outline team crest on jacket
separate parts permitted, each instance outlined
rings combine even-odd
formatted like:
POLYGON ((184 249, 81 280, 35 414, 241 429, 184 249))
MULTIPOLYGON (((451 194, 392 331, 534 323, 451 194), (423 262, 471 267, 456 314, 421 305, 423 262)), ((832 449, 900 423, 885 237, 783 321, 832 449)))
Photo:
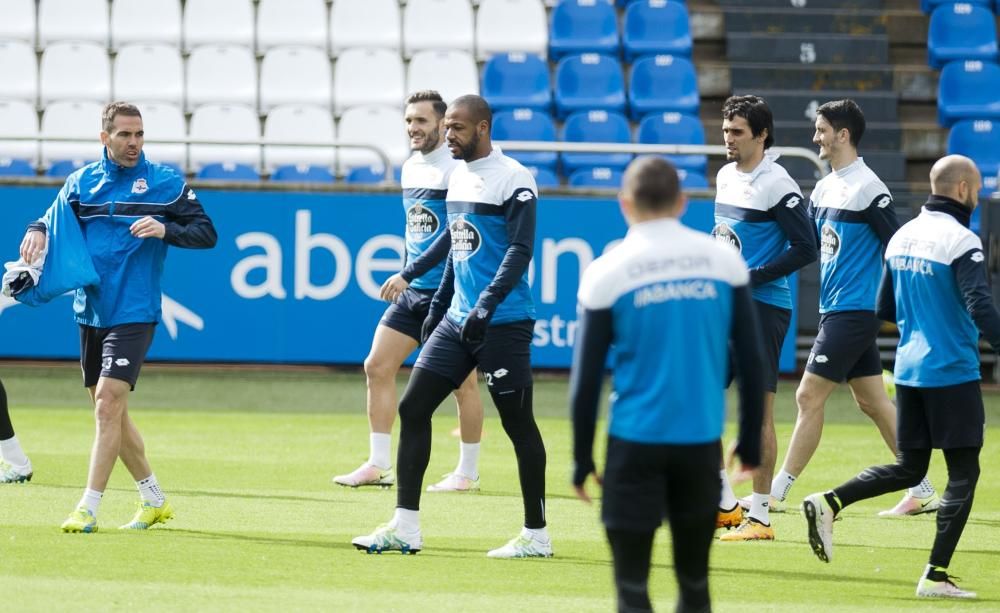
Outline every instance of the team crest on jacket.
POLYGON ((479 249, 482 243, 480 232, 474 225, 464 218, 460 217, 453 220, 450 224, 450 230, 452 242, 451 251, 453 261, 462 261, 467 259, 474 255, 479 249))
POLYGON ((135 194, 145 194, 148 190, 148 186, 147 182, 145 178, 139 178, 134 181, 131 192, 135 194))
POLYGON ((735 248, 738 252, 742 253, 742 245, 738 235, 730 225, 724 222, 716 224, 711 233, 718 242, 728 244, 735 248))
POLYGON ((822 227, 820 241, 820 247, 821 261, 828 261, 836 258, 841 247, 841 238, 830 224, 826 224, 822 227))
POLYGON ((417 203, 407 210, 407 220, 406 233, 410 239, 419 242, 426 240, 436 234, 440 226, 440 220, 434 212, 421 204, 417 203))

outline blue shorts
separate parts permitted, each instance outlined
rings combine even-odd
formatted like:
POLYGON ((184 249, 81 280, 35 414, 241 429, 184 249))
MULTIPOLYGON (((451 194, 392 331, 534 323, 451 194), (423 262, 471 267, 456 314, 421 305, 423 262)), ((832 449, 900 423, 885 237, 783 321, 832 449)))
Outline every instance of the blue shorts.
POLYGON ((897 438, 898 447, 903 450, 926 449, 980 448, 984 445, 985 413, 979 380, 954 385, 931 388, 896 385, 896 397, 898 421, 897 438))
POLYGON ((81 356, 81 365, 85 388, 96 386, 100 378, 113 378, 127 382, 134 389, 147 352, 152 342, 156 323, 134 323, 105 328, 97 328, 80 324, 81 356))
MULTIPOLYGON (((761 351, 763 359, 762 366, 765 391, 776 392, 779 372, 780 353, 791 321, 791 310, 754 300, 753 302, 756 309, 762 344, 761 351)), ((730 359, 730 371, 727 381, 727 387, 732 383, 734 363, 730 359)))
POLYGON ((458 388, 474 368, 478 367, 483 374, 492 395, 525 388, 532 383, 530 348, 533 336, 534 322, 530 320, 488 326, 484 341, 477 344, 464 343, 461 339, 461 326, 445 316, 425 344, 416 361, 415 368, 422 368, 447 378, 458 388))
POLYGON ((408 336, 419 342, 421 337, 421 329, 424 321, 428 314, 435 290, 419 290, 408 287, 385 311, 379 323, 408 336))
POLYGON ((825 313, 820 317, 819 330, 805 367, 807 371, 834 382, 839 383, 860 377, 880 375, 883 369, 877 344, 877 336, 882 324, 873 311, 859 310, 857 311, 837 311, 825 313))

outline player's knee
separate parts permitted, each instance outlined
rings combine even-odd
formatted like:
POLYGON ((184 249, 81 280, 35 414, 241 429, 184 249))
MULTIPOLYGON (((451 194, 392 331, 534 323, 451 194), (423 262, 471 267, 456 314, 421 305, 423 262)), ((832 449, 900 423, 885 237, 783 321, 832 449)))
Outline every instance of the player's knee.
POLYGON ((364 371, 369 381, 373 380, 382 381, 394 378, 398 368, 395 368, 384 359, 374 354, 368 354, 364 362, 364 371))
POLYGON ((821 394, 805 383, 799 385, 796 391, 795 397, 798 408, 800 412, 806 412, 811 413, 823 411, 824 405, 824 399, 821 394))

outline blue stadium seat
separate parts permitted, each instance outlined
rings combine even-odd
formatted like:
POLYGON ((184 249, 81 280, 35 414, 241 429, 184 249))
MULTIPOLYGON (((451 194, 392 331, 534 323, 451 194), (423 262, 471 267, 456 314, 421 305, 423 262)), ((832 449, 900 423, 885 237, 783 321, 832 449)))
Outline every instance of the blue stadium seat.
POLYGON ((495 111, 513 108, 530 108, 550 112, 552 101, 551 81, 547 62, 540 57, 532 54, 518 53, 508 53, 494 56, 487 61, 483 69, 481 93, 495 111))
POLYGON ((30 161, 22 159, 12 159, 6 158, 0 160, 0 176, 9 177, 13 176, 34 177, 36 173, 30 161))
POLYGON ((938 69, 951 60, 973 60, 996 61, 998 53, 997 35, 994 16, 991 8, 963 2, 959 3, 942 5, 935 9, 930 20, 928 39, 928 55, 929 65, 933 68, 938 69))
POLYGON ((1000 123, 989 120, 963 120, 957 122, 952 126, 948 137, 947 150, 949 154, 961 154, 974 160, 981 171, 984 178, 991 176, 996 176, 1000 170, 1000 123))
POLYGON ((592 167, 578 170, 572 173, 569 178, 569 185, 572 187, 600 187, 617 189, 621 187, 623 170, 606 167, 592 167))
POLYGON ((568 54, 588 53, 604 53, 617 56, 619 49, 619 39, 616 10, 612 4, 604 0, 564 0, 552 9, 549 39, 549 51, 551 59, 556 60, 568 54))
POLYGON ((609 56, 597 54, 583 54, 564 58, 557 64, 556 73, 555 103, 557 117, 562 118, 575 111, 596 110, 604 110, 614 112, 624 112, 626 101, 623 72, 619 61, 609 56))
MULTIPOLYGON (((576 112, 568 117, 563 127, 562 141, 567 142, 631 143, 629 122, 622 114, 603 111, 576 112)), ((579 169, 593 167, 609 167, 623 170, 631 160, 633 155, 626 153, 561 153, 563 174, 568 175, 579 169)))
MULTIPOLYGON (((700 120, 692 116, 674 112, 648 115, 640 122, 637 137, 638 142, 644 144, 686 144, 705 145, 704 129, 700 120)), ((704 174, 707 168, 707 155, 666 155, 665 157, 680 169, 692 170, 704 174)))
POLYGON ((678 56, 659 55, 641 58, 633 64, 629 86, 630 115, 636 120, 651 112, 678 112, 697 115, 700 100, 695 70, 690 60, 678 56))
MULTIPOLYGON (((385 176, 385 170, 380 166, 363 166, 349 169, 345 177, 345 183, 362 184, 368 184, 379 183, 383 181, 385 176)), ((401 168, 394 168, 394 181, 399 182, 401 174, 401 168)))
MULTIPOLYGON (((511 140, 530 141, 555 141, 556 137, 554 124, 549 114, 530 109, 517 109, 513 110, 496 112, 493 117, 492 138, 499 141, 511 140)), ((527 152, 504 149, 504 153, 515 159, 524 165, 545 168, 554 171, 558 155, 554 152, 527 152)))
POLYGON ((941 71, 938 93, 938 111, 939 123, 946 127, 961 119, 987 119, 1000 120, 1000 66, 994 63, 977 60, 951 61, 941 71))
POLYGON ((699 172, 691 170, 686 170, 682 168, 678 168, 677 170, 681 183, 681 187, 684 189, 709 189, 709 183, 707 177, 703 174, 699 172))
POLYGON ((196 176, 197 179, 210 180, 244 181, 260 181, 260 176, 256 169, 249 165, 238 163, 212 163, 204 165, 198 172, 196 176))
MULTIPOLYGON (((957 0, 921 0, 921 9, 925 14, 930 14, 939 6, 945 4, 952 4, 957 0)), ((991 0, 962 0, 972 4, 976 4, 988 7, 991 5, 991 0)))
POLYGON ((685 56, 690 56, 692 49, 692 39, 687 8, 676 0, 644 0, 629 3, 625 13, 622 41, 625 61, 630 63, 636 57, 649 54, 667 54, 685 56))
POLYGON ((78 160, 57 160, 52 162, 44 174, 48 177, 59 178, 65 178, 73 172, 91 162, 90 161, 78 160))
POLYGON ((553 170, 541 167, 527 166, 528 170, 533 174, 538 188, 549 187, 558 187, 561 185, 558 177, 553 170))
POLYGON ((313 165, 283 165, 275 168, 270 177, 271 181, 284 182, 330 183, 335 183, 335 178, 328 167, 313 165))
MULTIPOLYGON (((640 0, 616 0, 616 5, 619 7, 624 8, 631 4, 632 4, 640 0)), ((685 0, 671 0, 683 4, 685 3, 685 0)))

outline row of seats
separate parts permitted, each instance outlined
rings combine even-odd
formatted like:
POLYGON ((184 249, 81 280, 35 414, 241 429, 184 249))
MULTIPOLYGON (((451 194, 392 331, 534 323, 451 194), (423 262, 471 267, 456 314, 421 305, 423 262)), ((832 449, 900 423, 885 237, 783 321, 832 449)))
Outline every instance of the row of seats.
MULTIPOLYGON (((942 5, 954 3, 956 0, 921 0, 921 10, 927 14, 932 14, 938 7, 942 5)), ((965 2, 986 7, 993 7, 997 14, 1000 14, 1000 0, 964 0, 965 2)))
POLYGON ((975 161, 980 170, 984 180, 983 193, 991 193, 997 190, 997 178, 1000 173, 1000 121, 984 119, 958 121, 951 128, 948 135, 947 148, 949 154, 960 154, 969 157, 975 161))
POLYGON ((948 62, 955 60, 971 60, 996 61, 998 57, 998 46, 995 16, 991 7, 965 2, 942 4, 935 8, 931 16, 928 34, 928 61, 931 68, 940 69, 948 62))

